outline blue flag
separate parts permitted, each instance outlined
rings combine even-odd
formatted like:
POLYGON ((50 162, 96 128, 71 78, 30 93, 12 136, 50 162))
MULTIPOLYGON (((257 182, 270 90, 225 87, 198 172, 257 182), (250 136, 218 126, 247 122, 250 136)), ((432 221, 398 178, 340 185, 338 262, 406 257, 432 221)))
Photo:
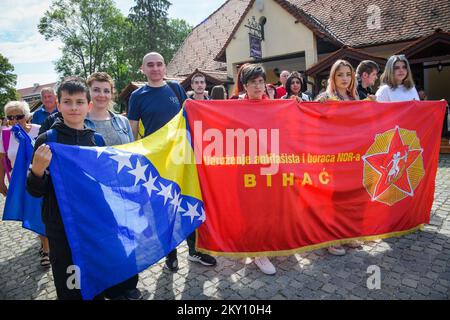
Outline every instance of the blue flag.
POLYGON ((26 189, 26 182, 28 169, 32 160, 33 152, 33 146, 34 142, 30 136, 18 124, 12 127, 11 132, 19 142, 19 145, 8 191, 3 212, 3 220, 22 221, 22 226, 25 228, 45 236, 45 227, 42 221, 41 215, 42 205, 42 198, 36 198, 31 196, 26 189))
POLYGON ((123 281, 144 270, 164 257, 199 227, 206 218, 195 164, 191 165, 177 164, 177 161, 171 161, 172 157, 186 154, 192 156, 193 152, 188 140, 185 119, 181 113, 154 134, 144 139, 127 145, 112 147, 88 147, 72 146, 50 143, 52 154, 50 171, 64 226, 72 253, 73 261, 79 272, 80 289, 84 299, 91 299, 108 288, 123 281))

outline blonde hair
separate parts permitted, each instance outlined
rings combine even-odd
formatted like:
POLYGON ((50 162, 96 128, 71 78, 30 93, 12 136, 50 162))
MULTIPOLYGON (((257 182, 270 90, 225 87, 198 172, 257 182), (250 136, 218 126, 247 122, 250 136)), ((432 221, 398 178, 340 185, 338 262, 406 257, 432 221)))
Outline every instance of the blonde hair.
POLYGON ((6 116, 10 110, 13 109, 20 109, 23 113, 24 115, 27 120, 30 114, 30 108, 27 102, 25 101, 9 101, 4 107, 4 112, 6 116))
POLYGON ((347 89, 348 94, 354 98, 354 99, 358 99, 358 95, 356 89, 357 89, 356 82, 355 72, 353 67, 348 61, 340 59, 335 62, 332 67, 330 73, 327 87, 326 92, 330 97, 335 96, 337 96, 336 88, 335 79, 336 74, 339 68, 343 66, 345 67, 349 67, 351 71, 351 82, 348 88, 347 89))
POLYGON ((410 66, 408 61, 404 55, 392 55, 388 60, 386 64, 385 69, 383 73, 380 78, 380 81, 383 86, 385 84, 392 88, 397 88, 397 84, 395 80, 394 72, 394 68, 395 64, 399 61, 404 62, 407 68, 407 74, 406 78, 401 82, 407 89, 411 89, 415 86, 411 71, 410 66))

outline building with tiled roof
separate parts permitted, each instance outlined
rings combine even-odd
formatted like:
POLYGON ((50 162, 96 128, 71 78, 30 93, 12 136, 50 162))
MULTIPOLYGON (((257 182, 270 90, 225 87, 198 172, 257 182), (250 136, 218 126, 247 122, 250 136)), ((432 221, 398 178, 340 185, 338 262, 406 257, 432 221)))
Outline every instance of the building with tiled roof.
POLYGON ((321 26, 325 26, 328 34, 338 39, 345 45, 353 47, 365 47, 414 40, 432 33, 438 28, 450 29, 450 1, 444 0, 399 0, 395 1, 387 0, 350 0, 344 1, 322 0, 274 0, 299 18, 306 17, 319 21, 321 26), (380 22, 379 27, 370 32, 368 25, 376 26, 372 18, 380 14, 380 22))
POLYGON ((37 107, 41 105, 41 98, 40 94, 42 89, 48 87, 55 89, 56 83, 52 83, 40 85, 41 84, 36 83, 31 87, 29 87, 17 90, 20 99, 26 101, 30 106, 31 111, 34 111, 37 107))
POLYGON ((450 81, 450 35, 450 2, 446 0, 427 1, 423 0, 406 1, 368 0, 337 1, 333 0, 228 0, 221 7, 193 29, 167 67, 168 75, 172 77, 186 77, 196 69, 206 72, 226 72, 229 80, 234 79, 239 66, 246 62, 257 62, 263 64, 267 72, 269 82, 277 82, 277 77, 282 70, 295 70, 303 72, 308 76, 309 90, 319 92, 328 74, 323 71, 330 68, 333 61, 326 58, 332 55, 350 59, 354 66, 365 57, 371 57, 383 66, 383 62, 391 55, 400 52, 416 43, 415 55, 421 58, 411 61, 416 84, 426 89, 430 99, 450 98, 450 91, 444 86, 450 81), (432 41, 422 41, 433 36, 438 28, 440 35, 432 41), (249 34, 253 34, 252 40, 249 34))
POLYGON ((206 71, 226 71, 226 64, 213 59, 221 49, 241 17, 248 6, 250 0, 230 0, 225 3, 201 23, 195 27, 191 33, 186 39, 167 67, 167 73, 171 76, 186 76, 192 73, 196 69, 200 69, 206 71))

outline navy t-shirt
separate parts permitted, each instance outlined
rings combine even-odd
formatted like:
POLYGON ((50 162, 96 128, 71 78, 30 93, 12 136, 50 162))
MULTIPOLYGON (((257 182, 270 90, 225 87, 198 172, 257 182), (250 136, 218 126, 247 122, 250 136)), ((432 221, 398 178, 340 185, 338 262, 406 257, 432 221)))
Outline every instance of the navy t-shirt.
MULTIPOLYGON (((144 135, 147 136, 161 128, 175 116, 180 110, 182 106, 179 101, 175 93, 170 86, 166 84, 161 87, 150 87, 147 83, 146 85, 136 90, 132 93, 130 98, 128 116, 129 120, 142 121, 145 131, 144 135)), ((183 103, 187 98, 184 89, 177 83, 172 82, 178 91, 183 103)))

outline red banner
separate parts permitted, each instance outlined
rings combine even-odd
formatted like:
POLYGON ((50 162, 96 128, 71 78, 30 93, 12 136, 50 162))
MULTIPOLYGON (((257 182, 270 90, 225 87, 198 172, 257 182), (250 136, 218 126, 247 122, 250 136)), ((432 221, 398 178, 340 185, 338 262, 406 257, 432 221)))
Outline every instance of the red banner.
POLYGON ((428 222, 433 201, 441 131, 446 103, 442 101, 381 103, 367 101, 315 103, 298 103, 292 100, 236 101, 190 101, 185 104, 198 164, 198 168, 207 219, 198 230, 197 246, 201 251, 219 255, 283 255, 348 242, 353 239, 367 240, 398 235, 413 231, 428 222))

